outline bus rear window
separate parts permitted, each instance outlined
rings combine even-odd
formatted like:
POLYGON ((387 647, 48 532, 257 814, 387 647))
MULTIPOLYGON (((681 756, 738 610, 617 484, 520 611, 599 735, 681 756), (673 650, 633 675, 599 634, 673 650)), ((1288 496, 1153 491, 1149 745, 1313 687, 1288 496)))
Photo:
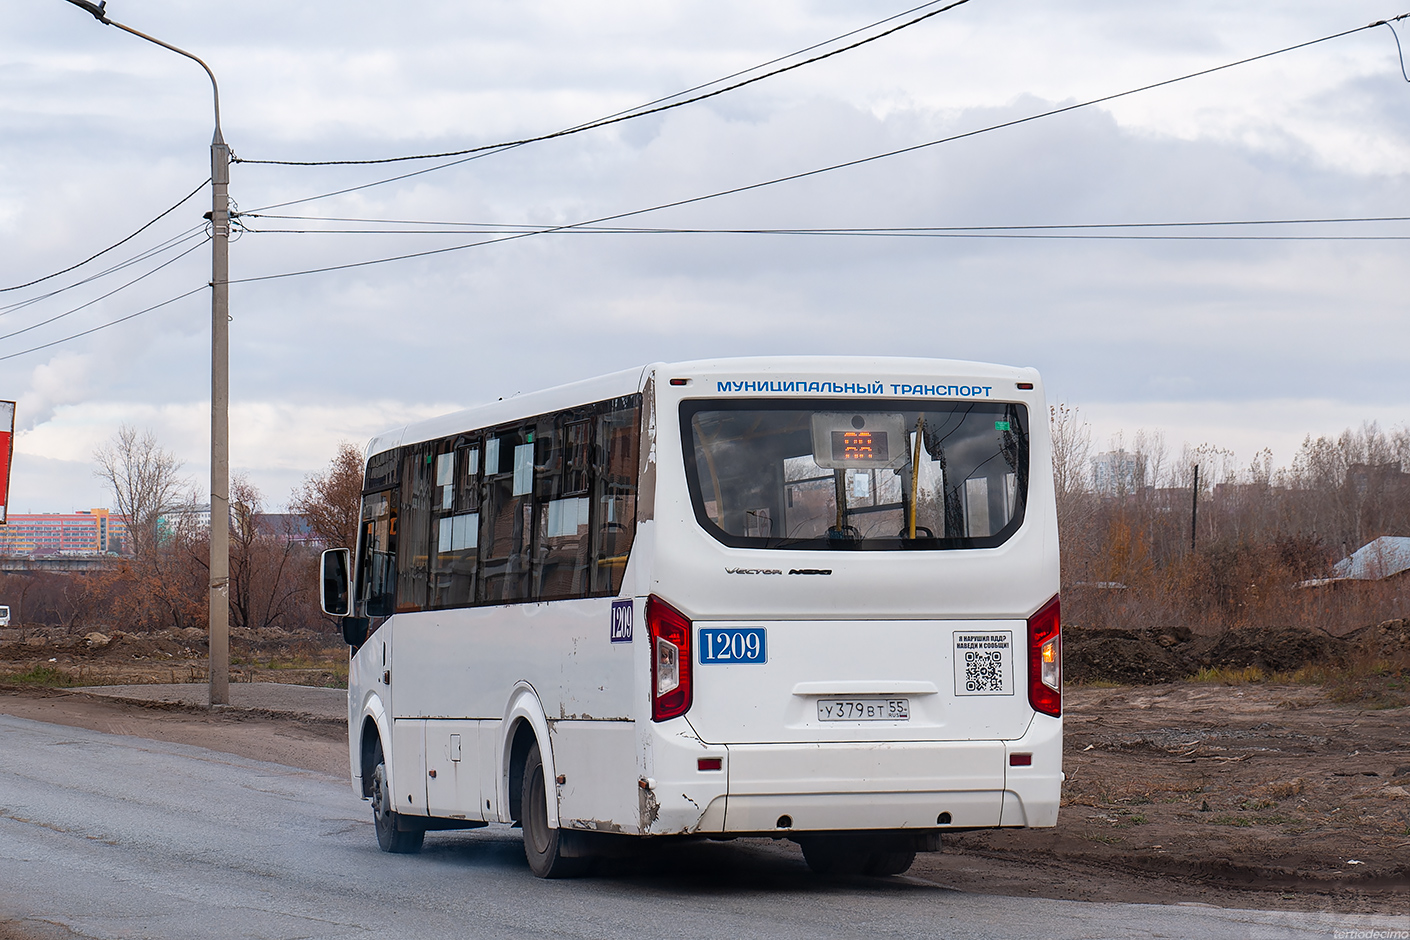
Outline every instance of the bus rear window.
POLYGON ((878 399, 841 402, 800 400, 688 401, 681 404, 681 426, 690 494, 697 520, 716 540, 734 547, 807 549, 886 550, 985 548, 1002 544, 1022 524, 1028 489, 1028 414, 1024 404, 995 402, 901 402, 878 399))

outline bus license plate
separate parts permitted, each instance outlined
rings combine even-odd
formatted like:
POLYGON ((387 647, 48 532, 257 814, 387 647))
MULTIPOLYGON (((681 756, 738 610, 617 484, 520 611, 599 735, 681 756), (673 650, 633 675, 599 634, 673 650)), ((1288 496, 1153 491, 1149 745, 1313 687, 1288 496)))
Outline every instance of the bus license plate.
POLYGON ((818 721, 856 721, 879 720, 902 721, 909 719, 909 699, 820 699, 817 704, 818 721))

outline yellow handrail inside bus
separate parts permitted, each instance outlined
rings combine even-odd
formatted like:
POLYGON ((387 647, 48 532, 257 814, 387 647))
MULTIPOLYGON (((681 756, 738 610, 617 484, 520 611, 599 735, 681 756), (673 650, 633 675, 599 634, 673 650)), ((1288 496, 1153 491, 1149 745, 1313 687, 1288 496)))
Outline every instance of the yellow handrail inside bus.
POLYGON ((912 471, 912 481, 908 534, 910 539, 914 540, 916 536, 918 499, 918 484, 919 462, 923 440, 924 418, 922 414, 918 419, 912 471))

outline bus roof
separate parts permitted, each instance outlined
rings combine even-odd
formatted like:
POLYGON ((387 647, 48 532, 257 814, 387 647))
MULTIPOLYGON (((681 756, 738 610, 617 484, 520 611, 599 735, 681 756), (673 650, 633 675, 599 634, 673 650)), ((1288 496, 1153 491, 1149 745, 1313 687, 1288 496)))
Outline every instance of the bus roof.
POLYGON ((1039 382, 1036 369, 960 360, 919 358, 842 356, 770 356, 655 363, 494 401, 382 432, 369 441, 366 457, 406 444, 422 442, 575 406, 641 392, 649 375, 659 374, 674 378, 733 380, 752 383, 748 391, 767 383, 771 389, 796 379, 865 381, 880 388, 876 395, 887 396, 885 389, 896 381, 942 383, 972 381, 1039 382))

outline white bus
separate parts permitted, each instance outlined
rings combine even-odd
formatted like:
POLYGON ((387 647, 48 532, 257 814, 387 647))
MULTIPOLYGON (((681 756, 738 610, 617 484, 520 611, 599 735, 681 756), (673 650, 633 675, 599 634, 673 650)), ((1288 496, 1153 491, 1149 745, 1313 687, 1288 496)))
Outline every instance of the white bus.
POLYGON ((814 871, 899 874, 949 830, 1055 826, 1062 778, 1058 547, 1047 413, 1035 370, 945 360, 817 357, 662 363, 504 400, 385 433, 369 443, 358 547, 324 553, 323 607, 342 620, 353 651, 349 678, 350 760, 354 791, 371 802, 379 846, 389 852, 417 852, 427 831, 519 823, 534 874, 559 878, 643 838, 763 836, 796 840, 814 871))

